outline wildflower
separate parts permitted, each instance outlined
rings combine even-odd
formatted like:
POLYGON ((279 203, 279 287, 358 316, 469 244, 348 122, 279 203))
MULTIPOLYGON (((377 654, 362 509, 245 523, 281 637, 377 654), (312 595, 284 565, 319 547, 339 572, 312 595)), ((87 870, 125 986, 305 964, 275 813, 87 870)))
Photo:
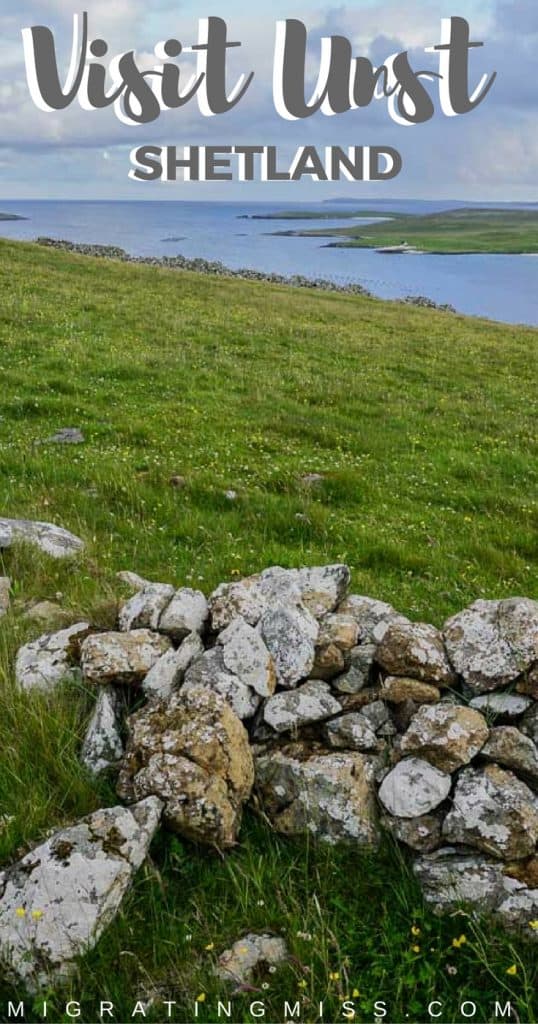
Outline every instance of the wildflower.
POLYGON ((301 989, 305 989, 307 987, 307 983, 305 979, 301 979, 298 983, 298 987, 301 989))
POLYGON ((273 974, 275 973, 277 968, 276 967, 275 965, 272 965, 268 967, 269 973, 273 974))
POLYGON ((418 954, 419 953, 421 948, 419 945, 416 944, 411 947, 411 948, 413 952, 418 954))
POLYGON ((26 914, 26 911, 24 907, 18 907, 15 912, 17 917, 22 918, 24 918, 26 914))
POLYGON ((270 986, 269 985, 267 982, 263 982, 261 987, 262 987, 263 990, 268 990, 270 986))
POLYGON ((518 971, 517 964, 513 964, 506 970, 506 974, 512 976, 516 975, 518 971))
POLYGON ((212 951, 214 948, 214 944, 213 942, 206 944, 205 949, 207 951, 212 951))
POLYGON ((340 976, 339 972, 330 972, 329 975, 329 979, 336 982, 340 980, 340 976))
POLYGON ((467 942, 467 938, 466 938, 465 934, 461 934, 458 939, 457 937, 452 940, 452 947, 458 949, 467 942))
POLYGON ((39 910, 33 910, 31 915, 34 920, 38 920, 43 917, 43 911, 39 910))
POLYGON ((188 942, 192 941, 192 934, 189 933, 185 935, 185 941, 188 942))
POLYGON ((262 899, 261 899, 257 901, 257 906, 262 907, 265 905, 265 901, 262 899))
POLYGON ((411 928, 411 934, 416 937, 417 937, 421 934, 421 930, 418 926, 414 925, 411 928))
POLYGON ((205 993, 201 993, 197 996, 196 1001, 197 1003, 201 1003, 205 1002, 206 998, 206 994, 205 993))
POLYGON ((446 971, 448 975, 454 976, 458 973, 457 969, 454 965, 448 964, 446 966, 446 971))
POLYGON ((529 922, 529 927, 534 931, 538 930, 538 919, 536 919, 529 922))
POLYGON ((352 997, 354 998, 358 998, 360 996, 360 992, 358 988, 354 988, 352 993, 352 997))

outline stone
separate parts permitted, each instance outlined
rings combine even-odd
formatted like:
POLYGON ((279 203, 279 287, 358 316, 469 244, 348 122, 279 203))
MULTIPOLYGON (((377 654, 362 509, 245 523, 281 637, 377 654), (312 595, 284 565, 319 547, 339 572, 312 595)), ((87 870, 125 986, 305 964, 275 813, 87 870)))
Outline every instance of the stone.
POLYGON ((538 930, 535 923, 538 919, 538 887, 533 889, 521 888, 508 895, 504 901, 496 908, 495 915, 507 930, 523 932, 527 939, 538 940, 538 930))
POLYGON ((430 853, 439 847, 441 842, 441 829, 442 819, 439 814, 427 814, 412 818, 398 818, 388 814, 381 817, 381 825, 397 840, 416 852, 425 853, 430 853))
POLYGON ((223 982, 231 982, 237 985, 247 985, 253 981, 256 972, 261 969, 269 967, 276 967, 288 958, 288 952, 285 941, 280 937, 267 934, 248 933, 243 937, 236 941, 231 948, 226 950, 219 956, 215 975, 223 982))
POLYGON ((515 862, 511 864, 507 864, 504 870, 506 875, 515 879, 528 888, 533 889, 538 889, 538 854, 526 860, 515 862))
POLYGON ((260 576, 252 576, 239 581, 220 584, 210 596, 208 603, 210 614, 211 629, 217 632, 227 627, 235 617, 241 616, 251 625, 256 625, 264 612, 267 603, 260 592, 259 584, 260 576))
POLYGON ((117 690, 112 687, 103 687, 98 694, 93 713, 86 731, 82 746, 80 758, 82 763, 92 775, 97 776, 116 766, 123 756, 122 725, 122 700, 117 690))
POLYGON ((31 604, 25 608, 23 615, 24 619, 35 623, 48 632, 59 630, 62 626, 66 626, 69 618, 69 613, 56 602, 46 600, 42 600, 31 604))
POLYGON ((266 701, 264 709, 264 719, 266 723, 279 733, 298 729, 302 726, 316 722, 322 721, 341 711, 341 706, 332 694, 328 685, 320 681, 310 680, 292 691, 277 693, 266 701))
POLYGON ((408 700, 412 700, 416 705, 436 703, 440 700, 440 690, 435 686, 413 679, 408 679, 404 677, 387 676, 381 686, 381 698, 391 703, 398 704, 404 703, 408 700))
POLYGON ((47 438, 46 439, 45 443, 64 444, 70 445, 81 444, 85 442, 85 438, 83 432, 77 428, 61 428, 55 433, 47 438))
POLYGON ((81 666, 84 679, 90 683, 100 685, 114 684, 127 685, 136 685, 141 683, 155 663, 171 646, 166 638, 146 629, 138 629, 128 632, 107 632, 88 636, 81 647, 81 666))
POLYGON ((300 482, 304 487, 309 488, 315 488, 323 483, 325 479, 324 475, 316 472, 304 473, 300 478, 300 482))
POLYGON ((432 705, 422 705, 413 717, 410 724, 401 741, 401 754, 415 754, 428 761, 443 771, 450 773, 469 763, 480 751, 488 739, 489 729, 484 717, 477 711, 464 706, 447 703, 441 703, 432 705))
POLYGON ((45 634, 21 647, 17 654, 15 664, 15 676, 17 684, 23 691, 36 689, 43 692, 50 692, 63 682, 72 682, 79 678, 79 672, 76 664, 80 649, 81 642, 86 638, 90 628, 88 623, 82 622, 55 633, 45 634))
POLYGON ((134 592, 142 590, 153 585, 152 582, 129 570, 116 572, 116 578, 127 585, 134 592))
POLYGON ((382 640, 388 626, 392 621, 409 622, 406 618, 398 613, 390 604, 361 595, 350 594, 339 606, 337 611, 341 614, 351 615, 356 621, 358 628, 358 638, 360 643, 377 644, 382 640))
POLYGON ((325 736, 331 748, 355 750, 362 752, 375 752, 378 748, 378 741, 371 722, 361 712, 350 712, 330 721, 325 727, 325 736))
POLYGON ((465 844, 507 861, 523 859, 533 854, 538 840, 538 801, 530 789, 512 773, 490 763, 482 771, 472 767, 464 768, 457 780, 452 806, 443 824, 443 835, 449 842, 465 844))
POLYGON ((534 703, 526 710, 519 722, 519 728, 522 733, 532 739, 534 743, 538 746, 538 703, 534 703))
POLYGON ((400 621, 392 621, 388 626, 377 648, 376 661, 389 675, 408 677, 443 686, 450 685, 456 680, 446 654, 441 633, 433 625, 400 621))
POLYGON ((385 809, 393 816, 403 818, 415 818, 427 814, 438 807, 447 797, 451 788, 451 776, 433 766, 429 762, 416 757, 410 757, 401 761, 385 776, 379 790, 378 796, 385 809))
POLYGON ((439 849, 435 853, 417 858, 414 863, 413 870, 421 886, 425 901, 432 906, 436 912, 441 913, 459 909, 461 905, 469 905, 481 913, 493 910, 506 894, 506 884, 502 871, 502 865, 483 856, 468 853, 449 847, 439 849))
POLYGON ((186 478, 184 476, 177 474, 173 474, 169 479, 169 485, 175 488, 180 490, 185 488, 187 484, 186 478))
POLYGON ((318 625, 314 617, 305 608, 280 605, 268 609, 263 615, 260 622, 261 635, 273 659, 278 684, 288 689, 295 687, 299 681, 308 677, 315 661, 315 644, 318 632, 318 625))
POLYGON ((341 675, 332 680, 332 687, 338 692, 344 694, 355 694, 371 683, 373 674, 376 649, 376 644, 365 643, 352 648, 348 655, 349 664, 347 670, 341 675))
POLYGON ((208 602, 204 594, 200 591, 184 587, 177 590, 171 600, 161 615, 158 628, 162 632, 170 636, 176 641, 182 641, 189 633, 196 632, 201 634, 204 630, 209 614, 208 602))
POLYGON ((7 548, 14 542, 21 541, 35 546, 50 557, 58 559, 72 557, 81 553, 84 548, 84 542, 67 530, 50 523, 17 519, 0 518, 0 547, 7 548))
POLYGON ((118 794, 128 801, 140 799, 150 794, 158 795, 164 802, 164 820, 171 830, 189 839, 223 849, 235 844, 240 826, 243 805, 250 796, 254 778, 254 768, 247 732, 224 698, 207 688, 199 687, 185 693, 184 688, 172 694, 168 701, 151 703, 129 718, 129 738, 118 784, 118 794))
POLYGON ((300 589, 302 603, 315 618, 320 618, 328 612, 334 611, 346 595, 350 579, 350 572, 349 567, 343 564, 334 564, 325 566, 304 568, 297 571, 298 585, 300 589))
POLYGON ((368 758, 359 753, 335 753, 311 757, 303 762, 281 751, 259 757, 256 767, 257 786, 265 810, 278 832, 290 835, 303 835, 307 832, 326 842, 333 844, 342 841, 355 843, 359 847, 372 848, 378 845, 379 835, 373 776, 373 767, 368 758))
POLYGON ((516 684, 516 690, 518 693, 530 696, 536 701, 538 701, 538 663, 535 663, 516 684))
POLYGON ((142 690, 148 698, 167 699, 183 682, 187 671, 193 662, 204 654, 204 648, 200 636, 196 633, 191 633, 183 641, 178 649, 170 648, 152 666, 142 682, 142 690))
POLYGON ((124 603, 120 611, 118 622, 120 631, 129 631, 142 628, 157 630, 161 614, 171 600, 174 594, 174 589, 171 585, 159 583, 149 583, 136 592, 134 596, 124 603))
POLYGON ((358 627, 356 622, 351 615, 337 614, 327 614, 320 622, 319 632, 317 641, 320 646, 327 645, 334 645, 342 651, 349 651, 357 646, 358 627))
POLYGON ((317 645, 315 649, 315 657, 314 664, 310 672, 311 679, 330 680, 343 673, 345 666, 345 660, 343 651, 333 643, 322 646, 317 645))
POLYGON ((238 617, 219 635, 218 642, 222 647, 223 657, 225 668, 234 675, 245 685, 263 697, 271 696, 274 692, 276 685, 276 675, 273 660, 260 634, 242 618, 238 617))
POLYGON ((225 668, 223 648, 218 646, 208 650, 199 658, 195 660, 186 672, 183 687, 185 694, 192 689, 202 686, 219 694, 228 702, 239 719, 243 720, 251 718, 257 710, 261 702, 261 696, 225 668))
POLYGON ((488 740, 481 752, 481 757, 514 771, 517 775, 524 776, 526 781, 532 786, 538 785, 538 749, 532 740, 520 732, 517 728, 509 726, 500 726, 492 729, 488 740))
POLYGON ((79 957, 93 947, 114 918, 137 870, 144 860, 160 820, 161 804, 154 796, 128 809, 120 806, 98 810, 72 825, 57 832, 0 875, 0 955, 6 975, 33 992, 65 982, 75 971, 79 957))
POLYGON ((503 687, 515 680, 538 660, 538 602, 525 598, 514 597, 502 600, 477 600, 468 608, 452 617, 445 623, 444 630, 445 643, 449 657, 456 670, 476 694, 486 693, 503 687))
POLYGON ((363 707, 360 713, 371 724, 372 728, 377 734, 386 724, 390 722, 390 713, 385 703, 380 700, 374 700, 363 707))
POLYGON ((469 707, 476 709, 492 717, 500 717, 508 721, 517 720, 532 704, 532 699, 529 697, 512 693, 497 693, 499 692, 481 695, 473 698, 469 703, 469 707))
POLYGON ((7 577, 0 577, 0 619, 8 612, 10 606, 11 584, 11 580, 7 577))

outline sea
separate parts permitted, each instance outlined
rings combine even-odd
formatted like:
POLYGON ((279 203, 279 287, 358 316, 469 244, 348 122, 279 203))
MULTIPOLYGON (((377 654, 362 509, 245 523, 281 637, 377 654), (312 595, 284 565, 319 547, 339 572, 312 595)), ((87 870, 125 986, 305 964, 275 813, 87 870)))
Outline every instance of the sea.
POLYGON ((350 225, 360 222, 342 218, 342 212, 355 208, 375 216, 388 215, 390 211, 419 214, 466 206, 492 206, 536 210, 537 204, 464 203, 411 200, 372 200, 340 201, 303 204, 305 209, 332 217, 301 222, 255 219, 270 212, 301 209, 301 204, 188 201, 110 201, 0 200, 0 211, 28 218, 20 221, 0 221, 0 235, 12 239, 32 240, 41 235, 86 244, 115 245, 133 255, 159 257, 180 255, 222 262, 225 266, 332 280, 343 284, 358 283, 379 297, 391 299, 422 295, 440 304, 449 303, 459 312, 514 324, 538 326, 538 255, 480 255, 384 254, 368 249, 340 249, 327 247, 328 238, 281 237, 273 233, 280 230, 350 225))

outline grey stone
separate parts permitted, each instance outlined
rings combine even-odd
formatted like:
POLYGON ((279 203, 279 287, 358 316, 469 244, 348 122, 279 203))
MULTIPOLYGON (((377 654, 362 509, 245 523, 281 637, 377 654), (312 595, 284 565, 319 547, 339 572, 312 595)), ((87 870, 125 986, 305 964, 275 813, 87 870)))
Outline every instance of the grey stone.
POLYGON ((219 956, 216 974, 221 981, 233 983, 237 985, 247 985, 253 981, 255 973, 258 969, 277 966, 288 958, 288 953, 285 941, 280 937, 267 934, 248 933, 234 943, 232 947, 226 950, 219 956))
POLYGON ((380 700, 375 700, 361 708, 361 713, 371 724, 373 729, 376 733, 384 726, 390 722, 390 714, 389 710, 384 702, 380 700))
POLYGON ((107 632, 90 636, 83 642, 81 650, 81 665, 83 676, 89 683, 101 685, 115 684, 128 685, 136 685, 142 682, 152 667, 170 647, 170 643, 166 638, 146 629, 139 629, 128 632, 107 632))
POLYGON ((331 685, 338 693, 349 694, 357 693, 370 683, 373 671, 376 649, 376 644, 365 643, 354 647, 349 653, 349 666, 345 672, 332 680, 331 685))
POLYGON ((439 770, 428 762, 415 757, 410 757, 397 763, 395 767, 386 775, 380 787, 378 795, 381 802, 387 811, 395 817, 414 818, 427 814, 438 807, 448 796, 451 786, 451 779, 449 775, 439 770))
POLYGON ((159 630, 179 642, 192 632, 203 633, 209 614, 208 602, 204 594, 200 591, 184 587, 177 590, 160 617, 159 630))
POLYGON ((260 591, 260 576, 252 576, 239 581, 220 584, 210 596, 208 602, 210 614, 211 630, 219 631, 227 627, 236 617, 241 616, 251 625, 257 624, 266 607, 266 602, 260 591))
POLYGON ((470 762, 480 751, 488 738, 489 728, 484 718, 477 710, 448 703, 440 703, 432 705, 422 705, 413 717, 401 741, 401 750, 403 754, 414 754, 423 758, 445 772, 452 772, 470 762))
POLYGON ((495 910, 495 915, 500 921, 504 927, 511 931, 523 932, 527 939, 538 940, 538 930, 535 925, 538 918, 538 889, 521 888, 508 895, 495 910))
POLYGON ((525 712, 519 723, 520 730, 532 740, 538 747, 538 703, 534 702, 525 712))
POLYGON ((465 844, 507 861, 523 859, 533 854, 538 840, 538 801, 530 789, 512 773, 490 763, 482 771, 469 766, 463 770, 457 780, 452 806, 443 824, 443 834, 449 842, 465 844))
POLYGON ((493 910, 506 893, 507 884, 502 872, 502 865, 483 856, 465 853, 459 850, 449 847, 437 850, 435 853, 418 858, 414 863, 413 870, 420 883, 425 900, 439 913, 458 909, 463 903, 471 906, 481 914, 493 910))
POLYGON ((267 609, 260 622, 261 635, 273 659, 278 684, 288 689, 295 687, 299 681, 308 677, 315 660, 315 644, 318 632, 318 622, 305 608, 281 605, 267 609))
POLYGON ((60 559, 74 556, 80 554, 84 548, 84 542, 68 531, 53 524, 37 521, 31 521, 19 519, 0 518, 0 547, 9 547, 13 542, 22 541, 35 546, 44 553, 51 557, 60 559))
POLYGON ((87 635, 90 628, 88 623, 82 622, 55 633, 45 634, 20 648, 17 654, 15 664, 15 676, 18 686, 25 691, 35 689, 45 692, 50 692, 63 682, 72 682, 80 676, 76 664, 81 643, 87 635))
POLYGON ((194 661, 202 656, 204 651, 202 641, 197 633, 192 633, 185 638, 177 650, 172 648, 166 651, 152 666, 142 682, 142 688, 147 697, 162 699, 167 699, 175 689, 179 687, 184 680, 186 672, 194 661))
POLYGON ((360 643, 377 644, 382 640, 387 628, 393 621, 410 622, 405 617, 397 612, 390 604, 362 595, 351 594, 341 603, 338 609, 339 613, 348 614, 354 618, 358 627, 358 635, 360 643))
POLYGON ((325 683, 315 680, 311 680, 292 691, 277 693, 266 701, 264 709, 264 721, 279 733, 297 729, 304 725, 324 720, 341 711, 341 706, 331 693, 329 686, 325 683))
POLYGON ((386 813, 381 819, 382 826, 387 829, 394 838, 416 852, 429 853, 438 848, 441 842, 441 830, 442 818, 440 814, 427 814, 412 818, 398 818, 386 813))
POLYGON ((174 589, 171 585, 159 583, 148 583, 122 606, 119 616, 119 627, 122 632, 142 628, 157 630, 161 614, 171 600, 174 594, 174 589))
POLYGON ((522 695, 511 693, 500 693, 490 693, 474 697, 469 703, 469 707, 480 711, 484 714, 501 717, 509 721, 518 719, 533 703, 532 698, 522 695))
POLYGON ((377 648, 376 661, 390 675, 407 677, 444 686, 451 685, 455 680, 455 676, 447 657, 441 633, 433 626, 425 623, 415 623, 403 621, 392 621, 388 626, 377 648))
POLYGON ((444 625, 444 637, 450 659, 456 670, 470 687, 478 694, 496 690, 512 682, 538 660, 538 602, 525 598, 514 597, 502 600, 478 600, 468 608, 449 619, 444 625))
POLYGON ((509 726, 501 726, 491 730, 489 739, 481 751, 481 757, 501 765, 524 777, 530 784, 535 786, 538 782, 538 749, 532 740, 520 732, 517 728, 509 726))
POLYGON ((227 701, 239 719, 243 720, 251 718, 257 710, 261 702, 261 697, 255 691, 227 669, 224 662, 224 656, 222 647, 218 646, 208 650, 199 658, 194 661, 186 672, 183 687, 185 693, 202 686, 217 693, 227 701))
POLYGON ((350 712, 332 720, 325 727, 325 735, 330 747, 337 749, 345 749, 356 750, 360 752, 375 752, 378 747, 378 741, 371 722, 361 712, 350 712))
POLYGON ((103 687, 99 692, 95 705, 84 739, 81 752, 81 761, 92 775, 97 776, 116 766, 123 756, 123 744, 121 735, 122 721, 122 700, 117 690, 112 687, 103 687))
POLYGON ((80 444, 85 442, 85 438, 83 432, 77 428, 60 428, 57 432, 46 439, 45 443, 65 444, 70 445, 80 444))
POLYGON ((222 647, 224 666, 245 685, 263 697, 269 696, 274 692, 276 684, 276 675, 273 660, 260 634, 242 618, 238 617, 219 635, 218 642, 222 647))

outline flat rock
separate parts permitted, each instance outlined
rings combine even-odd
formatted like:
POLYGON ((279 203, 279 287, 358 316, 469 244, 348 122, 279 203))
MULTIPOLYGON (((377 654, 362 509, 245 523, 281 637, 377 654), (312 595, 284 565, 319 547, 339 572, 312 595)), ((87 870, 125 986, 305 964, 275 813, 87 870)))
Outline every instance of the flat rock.
POLYGON ((173 597, 175 592, 173 586, 161 583, 148 583, 136 592, 134 596, 124 603, 120 611, 118 622, 120 631, 128 631, 143 628, 157 630, 161 614, 173 597))
POLYGON ((360 752, 375 752, 379 744, 371 721, 359 712, 350 712, 332 720, 325 726, 325 736, 330 747, 336 749, 343 749, 356 750, 360 752))
POLYGON ((279 750, 259 758, 256 767, 257 786, 266 812, 279 832, 291 835, 303 835, 306 831, 323 841, 334 843, 342 841, 353 842, 359 847, 372 848, 378 844, 379 836, 372 763, 361 753, 335 753, 311 757, 303 762, 279 750))
POLYGON ((92 775, 97 776, 116 766, 123 756, 122 725, 122 698, 114 687, 103 687, 99 691, 93 712, 83 741, 80 758, 82 763, 92 775))
POLYGON ((277 683, 284 688, 290 689, 303 679, 308 678, 315 661, 315 644, 318 633, 318 622, 305 608, 280 605, 268 609, 261 618, 260 625, 261 635, 272 657, 276 673, 277 683))
POLYGON ((218 642, 222 649, 224 666, 244 684, 262 697, 272 696, 276 686, 276 675, 273 660, 260 634, 242 618, 238 617, 219 635, 218 642))
POLYGON ((177 590, 160 617, 159 626, 160 631, 170 636, 177 641, 181 641, 190 633, 202 633, 205 628, 209 614, 208 602, 204 594, 200 591, 184 587, 177 590))
POLYGON ((435 703, 440 700, 440 691, 438 687, 413 679, 408 679, 404 677, 387 676, 381 686, 381 698, 391 703, 398 704, 411 700, 418 705, 435 703))
POLYGON ((407 819, 386 814, 381 819, 382 826, 397 840, 416 852, 429 853, 438 848, 441 843, 441 829, 442 819, 439 814, 427 814, 407 819))
POLYGON ((527 785, 510 772, 503 769, 494 764, 489 764, 482 771, 468 766, 459 775, 453 797, 453 804, 443 824, 443 835, 449 842, 465 844, 507 861, 523 859, 533 854, 538 840, 538 801, 527 785))
POLYGON ((393 816, 403 818, 414 818, 427 814, 438 807, 447 797, 451 788, 451 777, 426 761, 414 756, 401 761, 385 776, 379 790, 378 796, 385 809, 393 816))
POLYGON ((11 580, 7 577, 0 577, 0 618, 4 616, 8 611, 10 606, 11 584, 11 580))
POLYGON ((347 670, 332 680, 331 687, 341 694, 356 694, 371 683, 373 675, 376 650, 376 644, 364 643, 353 648, 347 656, 348 664, 347 670))
POLYGON ((238 718, 242 720, 251 718, 259 708, 262 697, 225 667, 223 648, 218 646, 208 650, 195 660, 186 672, 183 687, 185 693, 201 686, 217 693, 227 701, 238 718))
POLYGON ((317 680, 311 680, 291 691, 278 693, 268 699, 265 704, 264 711, 264 721, 279 733, 297 729, 308 724, 325 720, 341 711, 341 705, 332 694, 327 684, 317 680))
POLYGON ((382 640, 388 626, 394 621, 409 622, 405 617, 397 612, 390 604, 362 595, 350 594, 338 607, 338 613, 352 616, 357 624, 359 642, 377 644, 382 640))
POLYGON ((89 636, 81 646, 81 666, 84 679, 89 683, 101 685, 115 684, 136 685, 141 683, 155 663, 170 647, 170 643, 166 638, 146 629, 139 629, 129 632, 106 632, 89 636))
POLYGON ((98 810, 77 823, 58 832, 0 875, 0 955, 7 975, 22 983, 31 991, 63 982, 75 971, 77 958, 91 949, 114 918, 136 871, 144 860, 160 819, 161 805, 158 799, 151 797, 129 809, 120 806, 98 810))
POLYGON ((183 640, 178 649, 170 648, 155 662, 142 682, 142 688, 147 697, 162 699, 167 699, 182 683, 189 668, 194 661, 202 656, 204 652, 202 641, 197 633, 191 633, 183 640))
POLYGON ((17 654, 15 664, 15 677, 18 686, 25 691, 35 689, 45 692, 52 692, 61 682, 72 682, 79 677, 77 663, 81 644, 87 636, 90 627, 88 623, 81 622, 55 633, 47 633, 21 647, 17 654))
POLYGON ((85 443, 85 438, 83 432, 78 428, 71 428, 62 428, 52 435, 45 439, 45 443, 75 445, 85 443))
POLYGON ((129 802, 156 793, 164 802, 164 819, 170 829, 189 839, 223 849, 235 844, 239 830, 243 805, 250 795, 254 777, 253 762, 247 732, 224 698, 205 688, 194 688, 187 693, 182 689, 172 694, 168 701, 151 703, 129 718, 129 741, 118 784, 118 794, 129 802))
POLYGON ((454 673, 447 658, 441 633, 433 626, 425 623, 415 623, 403 621, 392 621, 388 626, 377 648, 376 661, 390 675, 408 677, 443 686, 449 685, 455 681, 454 673))
POLYGON ((504 927, 511 931, 523 932, 524 938, 538 940, 538 931, 535 927, 535 923, 538 919, 538 887, 533 889, 523 888, 517 890, 506 897, 495 910, 495 915, 504 927), (530 922, 534 922, 533 928, 530 922))
POLYGON ((267 934, 248 933, 234 943, 232 947, 226 950, 219 956, 216 974, 221 981, 234 983, 238 985, 246 985, 253 981, 255 972, 264 968, 277 966, 288 958, 288 952, 285 941, 280 937, 267 934))
POLYGON ((444 625, 444 634, 447 651, 454 667, 476 694, 480 694, 499 689, 515 680, 538 660, 538 602, 525 598, 514 597, 502 600, 477 600, 468 608, 449 619, 444 625))
POLYGON ((531 698, 526 696, 513 693, 490 693, 474 697, 469 703, 470 707, 490 716, 500 717, 509 721, 518 719, 533 703, 531 698))
POLYGON ((0 518, 0 548, 9 547, 13 542, 22 541, 33 545, 43 552, 51 557, 60 559, 74 556, 81 553, 84 548, 84 542, 68 531, 53 524, 31 520, 0 518))
POLYGON ((439 913, 458 909, 462 905, 470 905, 481 914, 493 910, 507 893, 507 885, 502 870, 502 865, 483 856, 465 853, 449 847, 438 850, 432 854, 417 858, 412 868, 421 886, 424 898, 439 913))
POLYGON ((517 728, 509 726, 500 726, 492 729, 488 740, 481 751, 481 757, 514 771, 517 775, 524 776, 531 786, 538 784, 538 750, 533 741, 522 733, 517 728))
POLYGON ((460 705, 445 703, 430 705, 422 705, 413 717, 407 730, 401 739, 401 754, 416 754, 445 772, 452 772, 469 763, 480 751, 488 739, 489 729, 484 717, 476 710, 460 705))

